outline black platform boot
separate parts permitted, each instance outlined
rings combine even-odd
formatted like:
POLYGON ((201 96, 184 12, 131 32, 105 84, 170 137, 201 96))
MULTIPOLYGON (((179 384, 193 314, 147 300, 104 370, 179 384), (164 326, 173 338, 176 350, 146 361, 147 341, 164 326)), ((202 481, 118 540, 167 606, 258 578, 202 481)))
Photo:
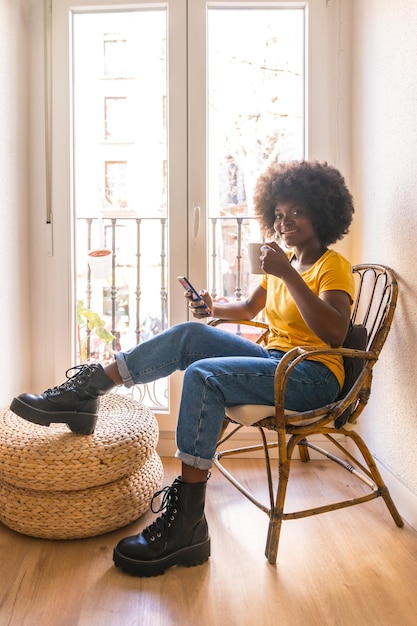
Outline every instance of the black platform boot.
POLYGON ((99 402, 99 396, 103 395, 116 385, 107 375, 100 364, 86 364, 70 368, 66 373, 68 380, 61 385, 47 390, 41 395, 22 394, 14 398, 10 406, 11 411, 28 421, 38 424, 48 426, 52 423, 66 423, 73 432, 86 435, 93 433, 96 425, 99 402), (76 372, 72 377, 68 377, 68 373, 76 369, 76 372))
POLYGON ((155 513, 163 511, 162 515, 138 535, 125 538, 118 543, 114 550, 113 558, 115 565, 132 576, 147 577, 163 574, 165 570, 175 565, 194 566, 207 561, 210 555, 210 541, 206 519, 204 513, 205 494, 207 481, 200 483, 185 483, 178 477, 172 485, 155 494, 153 500, 163 492, 162 504, 158 510, 151 509, 155 513))

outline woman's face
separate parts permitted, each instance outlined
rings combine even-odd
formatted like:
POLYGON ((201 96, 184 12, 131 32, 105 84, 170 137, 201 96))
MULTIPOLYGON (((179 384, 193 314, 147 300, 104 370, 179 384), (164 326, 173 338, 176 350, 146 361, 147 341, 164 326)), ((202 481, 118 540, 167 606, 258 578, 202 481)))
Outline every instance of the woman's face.
POLYGON ((317 242, 318 238, 308 211, 297 203, 292 201, 277 203, 275 210, 275 214, 274 229, 280 239, 289 247, 298 247, 306 244, 313 240, 317 242))

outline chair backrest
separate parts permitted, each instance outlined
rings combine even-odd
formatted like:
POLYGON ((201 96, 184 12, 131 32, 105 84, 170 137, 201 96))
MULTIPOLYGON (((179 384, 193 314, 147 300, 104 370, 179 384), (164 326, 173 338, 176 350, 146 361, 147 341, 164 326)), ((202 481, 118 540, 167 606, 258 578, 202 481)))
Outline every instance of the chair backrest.
MULTIPOLYGON (((398 295, 398 287, 395 275, 392 270, 383 266, 371 264, 353 266, 354 275, 356 282, 356 295, 352 313, 350 330, 344 344, 348 348, 372 351, 378 357, 387 337, 392 321, 398 295)), ((351 357, 344 357, 344 362, 346 378, 340 397, 345 397, 359 377, 364 365, 363 359, 351 357)), ((342 427, 349 419, 357 403, 353 402, 335 421, 336 428, 342 427)))
POLYGON ((351 319, 353 325, 364 325, 367 330, 367 350, 379 354, 384 344, 391 326, 398 296, 398 286, 395 274, 391 269, 381 265, 371 264, 363 264, 352 267, 356 283, 356 294, 351 319))

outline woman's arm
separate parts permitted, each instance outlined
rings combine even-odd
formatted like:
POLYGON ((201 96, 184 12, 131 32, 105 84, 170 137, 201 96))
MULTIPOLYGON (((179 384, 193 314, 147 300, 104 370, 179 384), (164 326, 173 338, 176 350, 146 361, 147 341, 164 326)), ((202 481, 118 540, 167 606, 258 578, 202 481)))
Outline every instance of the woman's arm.
MULTIPOLYGON (((208 305, 212 312, 213 316, 231 321, 241 319, 250 320, 254 317, 264 308, 266 300, 266 291, 259 285, 245 301, 235 301, 227 303, 222 302, 220 303, 214 302, 208 292, 203 289, 200 293, 201 299, 208 305)), ((186 292, 185 296, 189 301, 189 306, 193 316, 199 319, 207 317, 206 309, 197 302, 191 300, 191 295, 186 292)))
POLYGON ((339 290, 329 290, 317 295, 311 291, 295 268, 291 265, 287 256, 278 246, 274 247, 270 246, 267 250, 263 249, 263 267, 265 271, 281 278, 285 283, 297 307, 305 322, 316 335, 331 347, 339 347, 343 343, 348 329, 350 317, 350 298, 347 292, 339 290))
POLYGON ((350 315, 350 298, 347 292, 336 290, 332 290, 326 291, 316 296, 308 287, 297 272, 291 268, 296 275, 293 279, 286 281, 287 286, 305 322, 315 334, 332 348, 336 348, 341 346, 346 336, 349 325, 350 315))

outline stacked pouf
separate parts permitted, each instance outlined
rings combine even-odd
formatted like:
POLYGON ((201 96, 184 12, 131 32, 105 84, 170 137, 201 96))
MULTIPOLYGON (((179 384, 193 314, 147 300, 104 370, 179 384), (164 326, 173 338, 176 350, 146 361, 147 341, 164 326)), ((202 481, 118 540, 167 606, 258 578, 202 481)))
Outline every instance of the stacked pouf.
POLYGON ((65 424, 53 424, 49 427, 39 426, 23 420, 8 409, 0 410, 0 522, 17 532, 35 537, 51 539, 75 539, 100 535, 120 528, 133 522, 148 509, 153 495, 161 487, 163 476, 162 464, 156 449, 158 438, 158 425, 152 411, 140 403, 128 397, 111 393, 102 397, 96 429, 93 435, 84 436, 71 433, 65 424))

